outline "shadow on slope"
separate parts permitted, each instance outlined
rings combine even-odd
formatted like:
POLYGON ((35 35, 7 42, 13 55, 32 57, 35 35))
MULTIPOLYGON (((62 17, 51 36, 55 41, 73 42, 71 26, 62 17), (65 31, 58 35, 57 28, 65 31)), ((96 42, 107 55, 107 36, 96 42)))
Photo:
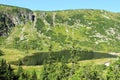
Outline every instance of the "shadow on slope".
MULTIPOLYGON (((27 56, 25 56, 22 60, 23 65, 29 65, 27 66, 34 65, 42 65, 44 61, 44 60, 48 60, 48 59, 50 52, 42 52, 38 53, 33 53, 33 55, 27 56)), ((118 56, 107 54, 108 53, 103 53, 88 51, 79 51, 77 54, 78 61, 79 60, 86 60, 95 59, 110 58, 114 58, 118 56)), ((70 50, 61 50, 63 51, 58 51, 50 53, 52 54, 50 55, 54 57, 52 58, 56 61, 57 59, 57 61, 61 61, 61 59, 64 55, 65 61, 69 62, 71 58, 72 53, 71 52, 70 50)), ((16 64, 19 62, 17 61, 16 62, 12 62, 10 63, 16 64)))

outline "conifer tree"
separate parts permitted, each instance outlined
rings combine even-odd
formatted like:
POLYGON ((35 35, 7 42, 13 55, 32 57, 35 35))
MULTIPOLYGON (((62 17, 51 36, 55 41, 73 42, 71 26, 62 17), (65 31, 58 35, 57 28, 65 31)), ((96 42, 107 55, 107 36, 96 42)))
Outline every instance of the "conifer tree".
POLYGON ((12 68, 11 69, 11 65, 9 64, 6 72, 5 75, 7 79, 8 80, 13 80, 15 76, 12 68))
POLYGON ((61 63, 60 67, 59 71, 60 69, 59 73, 60 71, 59 76, 59 78, 62 79, 64 79, 68 77, 69 73, 69 69, 67 65, 67 61, 65 60, 64 55, 61 59, 61 63))
POLYGON ((3 80, 5 79, 5 74, 7 69, 7 65, 6 60, 2 59, 0 65, 0 79, 4 79, 3 80))
POLYGON ((4 79, 3 80, 5 79, 5 74, 7 70, 7 65, 6 60, 2 59, 0 65, 0 79, 4 79))
POLYGON ((107 70, 106 79, 109 80, 120 80, 120 58, 119 56, 118 60, 117 60, 108 67, 107 70))
POLYGON ((49 72, 48 71, 48 67, 46 61, 44 61, 44 62, 41 75, 40 76, 42 80, 49 80, 48 77, 49 72))
POLYGON ((32 73, 31 78, 31 80, 37 80, 37 75, 35 69, 32 73))
POLYGON ((78 56, 79 58, 78 52, 79 54, 78 50, 79 51, 75 46, 75 44, 73 44, 71 51, 71 56, 70 60, 71 64, 70 77, 72 77, 75 73, 75 71, 78 65, 77 66, 78 60, 78 56))
POLYGON ((3 52, 4 51, 0 50, 0 56, 3 55, 3 52))
POLYGON ((6 60, 2 59, 1 63, 0 64, 0 79, 3 80, 17 80, 18 79, 15 74, 11 66, 11 65, 6 63, 6 60))
POLYGON ((18 66, 24 65, 23 64, 21 60, 20 58, 18 61, 18 66))
POLYGON ((22 66, 18 66, 17 75, 19 79, 20 80, 24 80, 26 77, 26 75, 23 70, 22 66))
POLYGON ((19 77, 19 80, 31 80, 28 78, 28 74, 23 72, 19 77))

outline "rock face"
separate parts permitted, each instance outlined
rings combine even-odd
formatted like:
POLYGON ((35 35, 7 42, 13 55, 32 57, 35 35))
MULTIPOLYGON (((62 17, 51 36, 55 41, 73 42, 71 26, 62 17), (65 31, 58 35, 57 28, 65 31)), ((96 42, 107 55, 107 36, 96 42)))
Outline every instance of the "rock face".
POLYGON ((32 11, 28 9, 22 8, 11 6, 0 5, 0 36, 2 36, 7 35, 12 27, 15 27, 15 25, 23 25, 27 22, 31 20, 32 20, 33 12, 32 11))
POLYGON ((9 17, 6 16, 8 15, 2 14, 0 12, 0 36, 5 35, 8 33, 10 27, 14 27, 15 25, 9 17))

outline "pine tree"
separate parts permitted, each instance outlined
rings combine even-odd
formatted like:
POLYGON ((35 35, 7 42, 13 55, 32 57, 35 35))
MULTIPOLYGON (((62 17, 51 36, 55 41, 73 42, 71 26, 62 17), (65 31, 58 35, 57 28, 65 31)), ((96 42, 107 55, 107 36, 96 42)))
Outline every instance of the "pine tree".
POLYGON ((107 72, 106 77, 107 80, 120 80, 120 58, 119 56, 118 60, 117 60, 107 68, 107 72))
POLYGON ((0 70, 1 74, 6 72, 7 66, 6 60, 2 59, 0 66, 2 68, 0 70))
POLYGON ((40 76, 42 80, 49 80, 48 77, 49 72, 48 71, 48 67, 46 63, 46 61, 44 61, 44 62, 41 74, 40 76))
POLYGON ((31 80, 28 78, 28 74, 23 72, 24 73, 21 73, 20 77, 19 75, 19 80, 31 80))
POLYGON ((41 75, 42 80, 56 80, 56 69, 57 71, 56 65, 57 63, 54 56, 51 54, 51 50, 50 48, 50 53, 49 54, 51 55, 49 55, 47 60, 45 61, 44 62, 43 69, 41 75))
POLYGON ((7 65, 6 60, 2 59, 0 65, 0 79, 4 79, 3 80, 5 79, 5 74, 7 70, 7 65))
POLYGON ((67 61, 65 60, 64 55, 61 59, 61 64, 59 70, 60 70, 59 73, 60 71, 59 75, 59 79, 64 79, 68 77, 70 70, 67 65, 67 61))
POLYGON ((0 50, 0 56, 3 55, 3 52, 4 51, 0 50))
POLYGON ((7 79, 8 80, 13 80, 15 76, 12 68, 11 69, 11 65, 9 64, 6 72, 5 75, 7 79))
POLYGON ((23 68, 20 66, 19 66, 17 71, 17 75, 20 76, 23 72, 23 68))
POLYGON ((35 71, 35 69, 32 73, 31 78, 31 80, 37 80, 37 75, 35 71))
POLYGON ((71 64, 70 77, 72 77, 75 73, 75 71, 78 65, 77 65, 79 57, 78 52, 79 54, 79 49, 75 48, 75 47, 74 43, 71 50, 71 56, 70 60, 71 64))
POLYGON ((24 65, 23 64, 21 60, 20 58, 18 61, 18 66, 24 65))
POLYGON ((6 60, 2 59, 0 66, 0 79, 3 80, 17 80, 18 79, 15 74, 11 66, 11 65, 6 63, 6 60))

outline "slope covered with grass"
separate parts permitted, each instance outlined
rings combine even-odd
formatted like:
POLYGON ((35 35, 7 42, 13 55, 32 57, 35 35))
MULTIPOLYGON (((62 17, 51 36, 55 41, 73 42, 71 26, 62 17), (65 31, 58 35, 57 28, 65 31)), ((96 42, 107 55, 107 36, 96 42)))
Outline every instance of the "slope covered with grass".
POLYGON ((115 13, 103 10, 84 9, 80 10, 75 10, 53 11, 34 11, 24 8, 16 7, 14 6, 0 5, 0 64, 0 73, 3 71, 4 74, 0 74, 0 79, 10 79, 17 78, 14 80, 21 80, 25 79, 36 80, 42 80, 46 79, 55 80, 61 79, 70 80, 84 80, 82 79, 89 80, 87 79, 94 80, 108 80, 119 79, 119 62, 119 58, 115 61, 116 57, 118 57, 120 50, 120 13, 115 13), (104 65, 107 62, 112 64, 108 67, 104 65), (113 74, 117 72, 117 74, 113 74))
MULTIPOLYGON (((95 10, 91 9, 81 10, 75 10, 55 11, 51 12, 47 11, 35 11, 33 12, 27 9, 15 7, 5 6, 1 5, 1 10, 5 11, 6 15, 7 14, 10 12, 12 12, 8 16, 14 15, 18 16, 18 17, 14 18, 16 17, 12 16, 12 18, 8 17, 13 21, 13 24, 16 24, 14 28, 11 28, 7 29, 3 27, 0 28, 5 30, 3 30, 2 29, 1 34, 5 31, 8 35, 7 37, 3 38, 2 37, 4 36, 1 36, 1 43, 5 38, 3 46, 5 43, 7 47, 15 48, 23 50, 29 50, 29 49, 33 50, 37 50, 48 51, 48 50, 51 44, 54 51, 55 50, 62 50, 67 49, 69 50, 72 46, 73 44, 78 47, 84 49, 96 51, 115 52, 119 52, 120 38, 120 14, 118 13, 113 13, 108 11, 102 10, 95 10), (12 20, 14 19, 18 19, 18 22, 21 24, 14 23, 16 22, 12 20), (19 12, 15 11, 13 10, 19 10, 19 12), (32 19, 28 19, 27 21, 27 17, 32 19), (24 22, 25 23, 21 25, 22 22, 24 22), (34 14, 34 18, 32 21, 33 16, 34 14), (23 20, 21 19, 23 16, 23 20), (19 18, 19 16, 20 16, 22 17, 19 18)), ((3 22, 2 22, 1 25, 5 23, 3 22)), ((8 25, 11 23, 7 22, 8 25)), ((2 12, 1 15, 3 15, 2 12)))
POLYGON ((100 51, 115 52, 119 52, 120 36, 120 22, 119 13, 113 13, 108 11, 102 10, 92 10, 87 9, 89 10, 72 10, 58 11, 48 12, 40 11, 36 11, 37 20, 36 24, 42 24, 40 25, 36 25, 36 29, 40 32, 38 33, 45 35, 50 38, 52 42, 56 43, 60 46, 59 47, 65 48, 69 48, 71 47, 73 43, 77 46, 81 47, 79 48, 87 49, 95 51, 100 51))

